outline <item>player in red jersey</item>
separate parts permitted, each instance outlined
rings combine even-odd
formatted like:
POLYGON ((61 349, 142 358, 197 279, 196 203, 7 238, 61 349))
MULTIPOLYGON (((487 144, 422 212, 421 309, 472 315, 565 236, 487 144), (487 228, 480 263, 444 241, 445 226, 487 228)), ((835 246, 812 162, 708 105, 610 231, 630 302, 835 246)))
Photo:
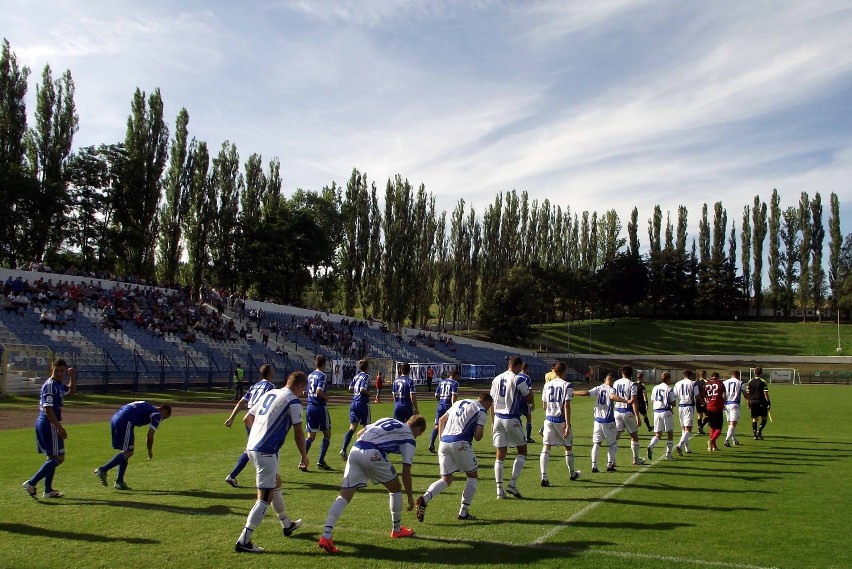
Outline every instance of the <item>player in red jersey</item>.
POLYGON ((706 406, 708 421, 710 428, 710 440, 708 444, 708 451, 714 452, 718 450, 716 440, 720 437, 724 419, 723 415, 726 398, 724 386, 720 378, 719 374, 714 372, 704 386, 703 390, 700 395, 703 399, 706 406))

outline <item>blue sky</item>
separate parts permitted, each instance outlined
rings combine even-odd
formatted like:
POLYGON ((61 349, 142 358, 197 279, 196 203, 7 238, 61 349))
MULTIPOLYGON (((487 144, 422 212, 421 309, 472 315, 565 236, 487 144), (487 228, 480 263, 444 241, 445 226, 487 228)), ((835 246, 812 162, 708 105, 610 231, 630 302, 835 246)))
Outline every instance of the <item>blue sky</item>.
POLYGON ((676 216, 678 205, 688 206, 693 236, 702 204, 721 200, 739 229, 743 206, 778 189, 784 206, 797 204, 801 191, 822 193, 827 223, 829 193, 840 196, 844 231, 852 215, 852 7, 845 1, 654 2, 611 0, 580 2, 409 1, 405 0, 254 2, 183 1, 111 2, 0 0, 4 31, 21 63, 31 66, 30 109, 42 66, 49 61, 56 75, 69 67, 76 82, 80 128, 74 146, 123 141, 133 89, 161 88, 170 125, 181 106, 190 112, 190 134, 216 148, 226 139, 235 142, 244 161, 253 152, 280 158, 285 191, 318 189, 334 180, 344 184, 354 166, 382 186, 396 172, 435 194, 439 209, 450 211, 461 196, 480 213, 498 192, 516 189, 579 211, 616 209, 625 228, 633 205, 639 206, 642 244, 647 245, 646 221, 656 203, 676 216))

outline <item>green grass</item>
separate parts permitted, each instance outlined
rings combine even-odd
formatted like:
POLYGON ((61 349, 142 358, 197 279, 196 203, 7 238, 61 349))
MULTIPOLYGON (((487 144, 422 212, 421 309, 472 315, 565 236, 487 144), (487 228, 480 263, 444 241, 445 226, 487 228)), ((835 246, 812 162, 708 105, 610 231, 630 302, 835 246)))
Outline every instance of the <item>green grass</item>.
MULTIPOLYGON (((550 460, 551 489, 538 486, 538 444, 533 444, 519 486, 526 498, 496 501, 493 477, 493 454, 488 440, 477 443, 481 480, 471 511, 481 518, 475 523, 455 520, 462 484, 457 482, 431 503, 423 525, 406 512, 402 520, 417 531, 418 539, 391 541, 387 494, 376 486, 359 492, 340 520, 333 537, 343 553, 332 561, 315 544, 341 481, 342 461, 337 456, 347 408, 332 408, 333 440, 328 460, 337 471, 300 473, 292 440, 286 441, 281 460, 286 502, 292 516, 305 518, 305 527, 287 540, 270 513, 255 534, 255 542, 267 548, 267 555, 239 557, 231 550, 254 500, 253 488, 232 489, 222 482, 246 442, 243 429, 223 427, 226 412, 182 417, 177 401, 174 416, 160 427, 151 463, 135 455, 126 477, 133 491, 124 493, 100 486, 91 470, 111 457, 108 424, 69 425, 68 460, 57 471, 55 486, 66 493, 66 499, 33 502, 19 486, 40 465, 30 428, 0 433, 0 488, 0 536, 3 567, 283 567, 435 567, 453 565, 468 567, 686 568, 713 567, 846 568, 852 566, 852 554, 838 542, 849 528, 852 487, 847 481, 852 464, 852 429, 845 409, 852 405, 852 390, 837 386, 772 386, 774 422, 767 429, 765 442, 751 441, 748 423, 739 430, 743 446, 708 455, 705 436, 693 438, 691 456, 632 468, 628 445, 620 445, 618 473, 589 473, 591 405, 587 398, 577 398, 574 410, 576 466, 584 471, 581 480, 570 484, 561 456, 550 460), (530 545, 544 535, 551 535, 541 546, 530 545)), ((422 492, 437 476, 437 458, 426 450, 428 431, 420 440, 414 468, 416 491, 422 492)), ((373 407, 374 419, 391 413, 389 404, 373 407)), ((249 467, 239 479, 248 486, 254 477, 249 467)), ((429 420, 435 406, 423 404, 429 420)), ((643 453, 649 434, 641 431, 643 453)))
MULTIPOLYGON (((193 401, 202 402, 216 402, 230 400, 233 394, 233 390, 218 389, 209 391, 196 391, 186 392, 181 390, 159 391, 154 394, 142 392, 133 393, 127 392, 118 392, 106 394, 88 393, 77 393, 65 403, 75 406, 114 406, 118 407, 132 400, 144 399, 147 397, 156 398, 159 403, 168 403, 193 401)), ((32 396, 14 395, 0 398, 0 410, 25 409, 37 408, 38 404, 36 399, 32 396)))
MULTIPOLYGON (((615 354, 700 354, 704 355, 725 354, 774 355, 796 356, 837 355, 837 325, 832 322, 811 322, 701 321, 618 319, 613 322, 606 320, 596 320, 567 324, 562 323, 538 326, 534 329, 538 336, 531 342, 534 348, 552 352, 569 352, 615 354)), ((852 324, 841 324, 841 345, 846 355, 852 353, 852 324)))

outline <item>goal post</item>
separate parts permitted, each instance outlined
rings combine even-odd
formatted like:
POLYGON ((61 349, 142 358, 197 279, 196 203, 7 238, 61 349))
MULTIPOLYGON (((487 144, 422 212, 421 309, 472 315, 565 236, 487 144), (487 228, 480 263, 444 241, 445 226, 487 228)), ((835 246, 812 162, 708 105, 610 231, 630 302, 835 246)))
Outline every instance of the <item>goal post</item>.
MULTIPOLYGON (((792 385, 801 384, 801 379, 798 368, 768 368, 764 367, 762 377, 770 384, 790 384, 792 385)), ((755 377, 755 368, 750 368, 749 373, 749 381, 755 377)))

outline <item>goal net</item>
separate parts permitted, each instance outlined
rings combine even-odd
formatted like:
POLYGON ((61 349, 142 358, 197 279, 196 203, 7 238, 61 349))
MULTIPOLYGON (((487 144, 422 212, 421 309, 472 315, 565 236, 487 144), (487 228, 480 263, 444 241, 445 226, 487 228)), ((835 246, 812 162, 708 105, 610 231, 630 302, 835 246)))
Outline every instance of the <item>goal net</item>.
MULTIPOLYGON (((779 384, 801 384, 801 380, 799 370, 795 368, 763 368, 763 372, 762 377, 770 384, 776 383, 779 384)), ((755 368, 750 368, 749 377, 750 380, 755 377, 755 368)))

